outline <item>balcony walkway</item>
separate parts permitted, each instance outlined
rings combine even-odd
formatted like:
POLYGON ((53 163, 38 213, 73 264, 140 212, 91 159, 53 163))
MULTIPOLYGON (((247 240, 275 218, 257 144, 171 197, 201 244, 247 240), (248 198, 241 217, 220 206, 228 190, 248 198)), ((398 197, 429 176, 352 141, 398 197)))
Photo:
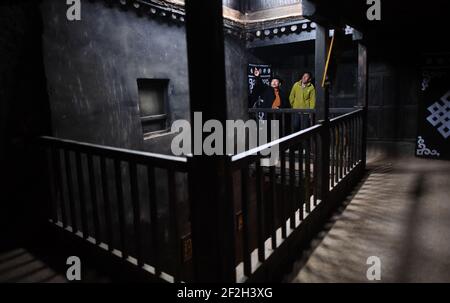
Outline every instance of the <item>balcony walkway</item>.
MULTIPOLYGON (((327 225, 324 231, 311 243, 311 248, 304 253, 294 265, 292 272, 284 277, 284 282, 367 282, 366 273, 369 266, 365 263, 369 256, 378 256, 381 261, 381 282, 450 282, 450 162, 446 161, 427 160, 410 157, 399 157, 387 156, 370 148, 368 160, 368 170, 366 176, 354 190, 340 210, 327 225)), ((65 276, 67 251, 60 251, 55 247, 42 244, 41 249, 35 249, 36 245, 25 248, 19 246, 0 252, 0 282, 67 282, 65 276)), ((91 264, 83 263, 83 282, 109 282, 113 280, 109 275, 102 274, 91 264)))
POLYGON ((387 156, 372 151, 368 156, 368 172, 341 209, 333 218, 312 244, 310 249, 300 257, 290 274, 285 277, 285 282, 367 282, 366 273, 370 265, 366 265, 367 257, 378 256, 381 262, 381 282, 450 282, 450 161, 427 160, 410 157, 397 157, 387 156))

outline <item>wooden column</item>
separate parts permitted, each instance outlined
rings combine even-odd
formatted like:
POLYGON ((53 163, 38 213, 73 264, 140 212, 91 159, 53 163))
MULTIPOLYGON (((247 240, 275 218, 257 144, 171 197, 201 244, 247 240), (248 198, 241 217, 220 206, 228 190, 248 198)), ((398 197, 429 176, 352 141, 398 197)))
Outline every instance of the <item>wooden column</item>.
MULTIPOLYGON (((195 155, 189 161, 191 166, 189 174, 190 213, 193 247, 194 276, 196 281, 205 282, 235 282, 235 259, 234 210, 230 194, 230 180, 226 156, 217 156, 195 155)), ((225 76, 225 71, 222 0, 187 0, 185 4, 186 16, 186 25, 191 113, 191 124, 193 124, 194 112, 201 112, 203 121, 214 119, 221 121, 224 127, 227 114, 225 76)), ((192 141, 194 144, 194 127, 192 127, 192 141)))
POLYGON ((358 44, 358 106, 363 107, 363 131, 362 148, 361 150, 362 154, 363 168, 365 168, 366 162, 367 139, 367 135, 368 103, 368 62, 367 47, 360 42, 358 44))
POLYGON ((328 117, 325 113, 328 109, 325 105, 325 89, 321 85, 322 80, 326 62, 327 55, 328 35, 328 29, 321 25, 317 24, 316 27, 315 53, 315 77, 316 99, 316 121, 323 120, 328 117))
POLYGON ((319 197, 322 201, 326 200, 329 189, 329 170, 330 156, 329 147, 330 143, 329 128, 329 97, 327 83, 324 88, 321 85, 327 57, 328 43, 328 28, 324 26, 317 24, 316 29, 315 52, 315 77, 316 99, 316 121, 323 124, 323 128, 321 134, 321 139, 319 147, 319 168, 320 176, 318 180, 319 197))

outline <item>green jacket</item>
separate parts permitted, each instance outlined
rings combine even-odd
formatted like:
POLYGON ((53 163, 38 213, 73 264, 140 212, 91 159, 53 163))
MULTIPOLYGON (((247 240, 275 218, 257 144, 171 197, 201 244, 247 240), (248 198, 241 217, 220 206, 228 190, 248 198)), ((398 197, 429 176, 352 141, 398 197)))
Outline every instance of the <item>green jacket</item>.
POLYGON ((316 98, 315 93, 315 89, 313 85, 309 83, 303 88, 300 80, 293 85, 289 98, 290 102, 292 108, 297 109, 314 109, 315 107, 316 98))

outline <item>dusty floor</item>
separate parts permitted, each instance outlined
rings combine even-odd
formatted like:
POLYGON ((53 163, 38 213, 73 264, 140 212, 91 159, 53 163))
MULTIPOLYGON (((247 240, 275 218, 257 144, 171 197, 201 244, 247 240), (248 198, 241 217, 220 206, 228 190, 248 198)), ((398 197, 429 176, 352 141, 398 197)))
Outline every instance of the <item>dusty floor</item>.
POLYGON ((450 282, 450 161, 427 160, 410 157, 387 157, 373 152, 369 157, 367 174, 343 206, 313 243, 310 250, 304 253, 294 267, 292 273, 285 278, 285 282, 370 282, 365 275, 372 264, 365 264, 370 256, 377 256, 380 261, 381 282, 450 282))
MULTIPOLYGON (((20 247, 1 252, 0 255, 0 283, 65 283, 69 282, 66 277, 66 271, 71 265, 66 265, 66 261, 69 256, 68 254, 46 248, 38 249, 20 247)), ((91 264, 87 264, 81 259, 81 282, 92 283, 102 283, 113 282, 108 275, 104 274, 91 264)))
POLYGON ((0 254, 0 283, 33 282, 43 283, 47 282, 52 283, 62 283, 67 282, 66 277, 63 275, 58 273, 44 262, 41 258, 36 256, 26 249, 22 248, 17 248, 0 254))

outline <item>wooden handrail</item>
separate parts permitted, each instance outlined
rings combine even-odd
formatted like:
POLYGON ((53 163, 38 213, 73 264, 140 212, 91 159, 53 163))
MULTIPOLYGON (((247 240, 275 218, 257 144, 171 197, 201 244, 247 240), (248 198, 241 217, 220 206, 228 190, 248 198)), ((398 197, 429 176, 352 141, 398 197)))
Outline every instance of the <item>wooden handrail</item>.
POLYGON ((339 116, 334 118, 330 119, 330 126, 334 126, 336 124, 340 122, 345 121, 351 118, 356 115, 360 114, 361 113, 362 115, 363 109, 358 109, 353 111, 339 116))
MULTIPOLYGON (((249 108, 248 111, 250 113, 261 113, 259 112, 266 113, 316 113, 316 109, 303 109, 283 108, 279 109, 265 108, 249 108)), ((331 108, 329 109, 330 113, 347 113, 355 110, 355 108, 353 107, 350 107, 346 108, 331 108)))
POLYGON ((266 113, 314 113, 317 111, 313 109, 301 109, 283 108, 279 109, 265 108, 250 108, 248 109, 249 113, 257 113, 261 112, 266 113))
POLYGON ((279 150, 284 150, 310 137, 315 134, 319 133, 322 127, 322 124, 318 124, 308 128, 289 135, 276 140, 257 147, 244 152, 231 156, 231 162, 233 167, 241 167, 246 164, 254 162, 258 158, 264 158, 260 154, 264 151, 278 145, 279 150))
POLYGON ((133 162, 146 165, 150 165, 156 167, 174 169, 178 171, 187 171, 187 158, 153 153, 133 150, 100 145, 65 139, 56 138, 47 136, 43 136, 38 139, 40 142, 51 146, 99 156, 133 162))

